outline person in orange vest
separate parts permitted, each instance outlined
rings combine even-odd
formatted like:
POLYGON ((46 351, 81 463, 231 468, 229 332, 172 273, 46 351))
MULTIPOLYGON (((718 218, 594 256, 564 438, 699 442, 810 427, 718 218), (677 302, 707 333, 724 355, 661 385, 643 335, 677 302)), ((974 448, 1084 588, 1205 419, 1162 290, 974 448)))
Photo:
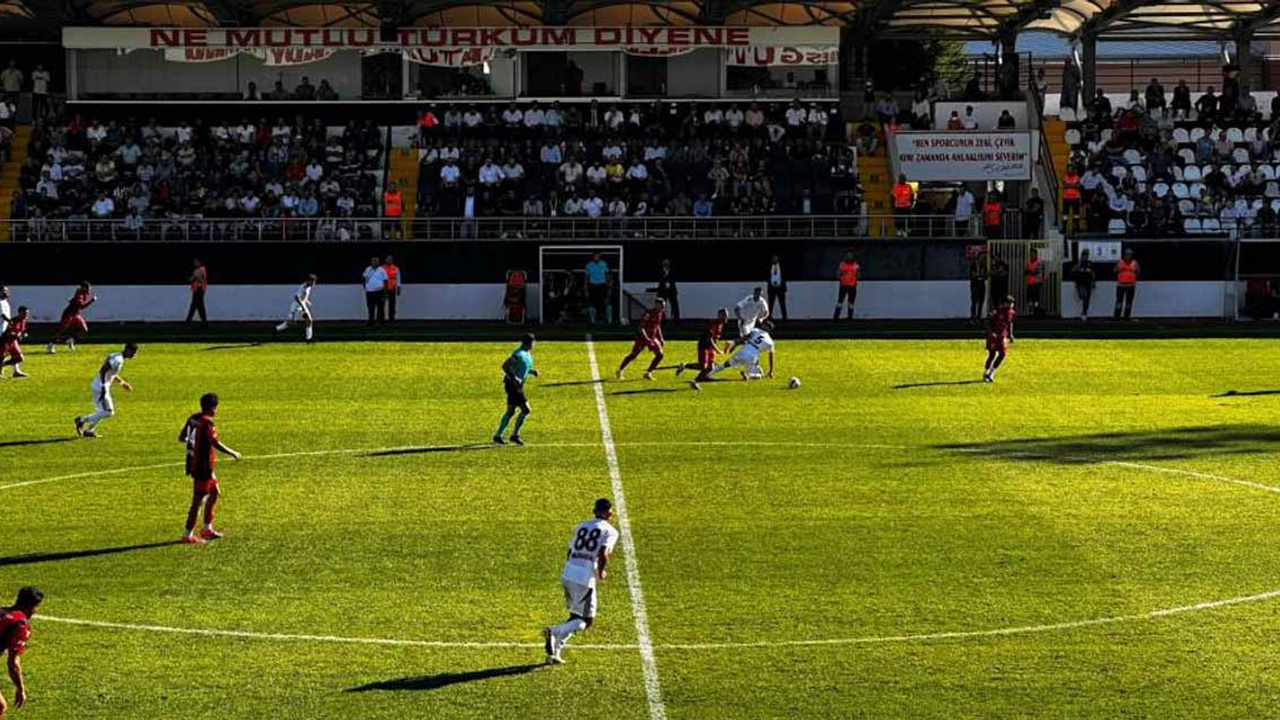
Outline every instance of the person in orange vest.
POLYGON ((400 221, 403 211, 403 196, 396 183, 392 181, 388 185, 383 197, 384 205, 383 214, 388 220, 384 225, 384 236, 400 238, 400 221))
POLYGON ((914 190, 907 180, 905 174, 900 174, 897 182, 892 188, 892 201, 895 218, 896 235, 904 237, 908 234, 908 218, 912 211, 916 199, 914 190))
POLYGON ((1036 249, 1031 249, 1029 258, 1024 269, 1026 288, 1026 296, 1028 305, 1033 316, 1042 314, 1041 301, 1041 290, 1044 283, 1044 266, 1036 249))
POLYGON ((999 191, 991 190, 987 196, 983 208, 983 220, 986 239, 1000 239, 1002 230, 1003 208, 999 191))
POLYGON ((1081 185, 1081 178, 1074 166, 1069 166, 1063 179, 1062 207, 1064 232, 1068 235, 1074 235, 1078 230, 1082 202, 1081 185))
POLYGON ((1118 261, 1115 267, 1116 283, 1116 295, 1114 313, 1114 319, 1130 319, 1135 296, 1137 279, 1140 272, 1139 264, 1134 258, 1133 249, 1124 249, 1122 258, 1118 261))
POLYGON ((186 316, 185 323, 189 324, 198 312, 202 327, 207 327, 208 323, 205 302, 205 298, 208 288, 208 280, 207 269, 200 259, 196 258, 194 262, 194 267, 189 280, 191 295, 190 305, 186 316))
POLYGON ((422 143, 425 143, 431 133, 439 124, 439 119, 429 108, 424 111, 419 113, 417 123, 419 131, 419 138, 422 143))
POLYGON ((832 320, 839 320, 842 305, 847 301, 847 318, 853 320, 860 270, 860 265, 854 259, 853 252, 848 252, 838 267, 839 288, 837 301, 832 320))
POLYGON ((508 324, 524 324, 525 320, 527 273, 523 270, 516 269, 507 271, 506 280, 506 289, 504 303, 506 310, 508 324))
POLYGON ((386 317, 388 323, 394 324, 396 320, 397 300, 401 292, 401 275, 400 268, 395 264, 393 255, 387 255, 383 261, 382 268, 386 274, 385 289, 384 294, 387 306, 386 317))

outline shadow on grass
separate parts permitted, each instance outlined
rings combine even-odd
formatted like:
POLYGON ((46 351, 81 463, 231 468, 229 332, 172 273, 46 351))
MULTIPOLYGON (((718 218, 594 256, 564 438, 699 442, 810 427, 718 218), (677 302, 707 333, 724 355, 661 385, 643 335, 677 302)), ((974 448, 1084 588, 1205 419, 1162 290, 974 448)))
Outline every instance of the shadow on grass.
POLYGON ((373 683, 348 689, 344 692, 395 691, 422 691, 437 690, 454 685, 481 681, 496 678, 523 675, 547 666, 540 664, 525 664, 519 665, 456 673, 443 673, 435 675, 402 678, 373 683))
POLYGON ((473 443, 469 444, 399 448, 369 452, 364 457, 378 457, 423 454, 491 450, 500 446, 490 443, 473 443))
POLYGON ((892 386, 892 389, 897 390, 928 387, 957 386, 961 386, 977 384, 983 384, 982 380, 964 380, 962 381, 942 381, 918 383, 901 384, 892 386))
POLYGON ((1249 424, 1174 428, 1155 431, 1102 433, 1050 438, 1029 438, 983 443, 962 443, 933 445, 934 449, 953 452, 1036 462, 1054 462, 1064 464, 1077 464, 1091 462, 1176 460, 1193 458, 1249 454, 1280 451, 1280 428, 1249 424))
POLYGON ((76 440, 78 438, 68 437, 59 437, 39 439, 7 441, 0 442, 0 448, 29 446, 64 443, 76 440))
POLYGON ((1229 390, 1225 392, 1211 397, 1216 398, 1234 397, 1257 396, 1280 395, 1280 390, 1267 390, 1245 391, 1229 390))
POLYGON ((247 343, 216 345, 203 348, 204 351, 215 351, 228 350, 245 349, 259 347, 264 344, 260 342, 249 342, 247 343))
POLYGON ((630 390, 621 390, 608 393, 611 395, 633 395, 680 392, 688 388, 675 388, 657 387, 655 388, 649 388, 630 390))
POLYGON ((596 380, 565 381, 552 383, 540 383, 537 387, 546 388, 552 388, 591 385, 600 384, 610 382, 606 377, 596 380))
POLYGON ((0 567, 9 566, 26 565, 119 554, 142 550, 152 549, 182 544, 179 540, 168 541, 113 547, 74 551, 43 553, 38 553, 8 557, 0 557, 0 567))

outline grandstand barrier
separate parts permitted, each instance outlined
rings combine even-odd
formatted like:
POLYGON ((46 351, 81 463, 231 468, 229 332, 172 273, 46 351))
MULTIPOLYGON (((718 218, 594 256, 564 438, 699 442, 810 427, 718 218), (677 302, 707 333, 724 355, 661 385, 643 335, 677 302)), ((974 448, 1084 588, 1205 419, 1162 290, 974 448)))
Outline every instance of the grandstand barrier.
MULTIPOLYGON (((32 306, 37 323, 56 320, 74 284, 91 281, 102 300, 89 313, 90 321, 172 321, 184 318, 189 296, 187 281, 193 257, 206 262, 210 277, 209 307, 212 320, 273 320, 288 310, 290 296, 306 273, 317 273, 316 314, 321 321, 364 319, 361 273, 371 256, 393 253, 406 281, 399 312, 404 320, 502 320, 508 270, 521 269, 536 280, 541 248, 568 243, 525 239, 480 241, 224 242, 118 242, 0 243, 0 265, 13 292, 13 303, 32 306)), ((982 240, 941 238, 843 239, 620 239, 607 241, 621 248, 626 270, 622 291, 645 298, 656 284, 662 259, 670 259, 677 279, 683 319, 707 318, 767 282, 771 256, 779 255, 789 287, 789 316, 794 319, 830 319, 837 292, 837 266, 848 251, 863 267, 856 317, 870 319, 934 319, 967 317, 969 304, 968 251, 982 240)), ((1200 239, 1124 241, 1123 248, 1133 248, 1142 267, 1135 317, 1233 318, 1241 313, 1249 283, 1280 275, 1280 242, 1200 239)), ((1114 294, 1113 263, 1098 262, 1094 315, 1108 315, 1114 294)), ((1060 304, 1066 317, 1078 313, 1069 266, 1076 260, 1077 243, 1067 243, 1060 304)), ((541 319, 540 287, 529 283, 530 317, 541 319)), ((1021 272, 1013 270, 1010 282, 1021 282, 1021 272)))
MULTIPOLYGON (((958 222, 951 214, 866 215, 838 215, 687 217, 522 217, 448 218, 440 217, 396 218, 196 218, 190 217, 130 219, 44 219, 0 220, 0 236, 15 242, 116 242, 139 241, 187 242, 202 241, 239 242, 296 241, 337 242, 382 239, 391 226, 405 226, 409 238, 422 241, 544 239, 591 240, 606 238, 656 239, 677 238, 718 239, 764 238, 787 239, 842 239, 904 236, 917 238, 960 239, 981 237, 983 229, 977 216, 958 222)), ((1012 210, 1005 213, 1005 226, 1015 235, 1018 231, 1018 213, 1012 210)))

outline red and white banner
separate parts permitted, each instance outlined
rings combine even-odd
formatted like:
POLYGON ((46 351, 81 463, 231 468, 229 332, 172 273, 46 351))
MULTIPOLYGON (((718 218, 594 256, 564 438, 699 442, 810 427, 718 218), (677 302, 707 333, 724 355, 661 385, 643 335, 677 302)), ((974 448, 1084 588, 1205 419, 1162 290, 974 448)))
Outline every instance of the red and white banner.
POLYGON ((170 48, 164 50, 165 60, 172 62, 201 63, 229 60, 239 55, 248 55, 256 58, 269 67, 277 67, 307 64, 327 59, 333 56, 338 50, 323 48, 272 48, 268 49, 214 48, 200 48, 170 48))
POLYGON ((839 50, 838 46, 822 45, 814 46, 762 46, 746 48, 731 48, 726 53, 726 65, 758 67, 773 66, 814 66, 837 65, 839 61, 839 50))
POLYGON ((406 48, 400 51, 406 59, 417 64, 458 68, 479 66, 493 59, 496 54, 496 50, 492 48, 474 48, 447 50, 412 48, 406 48))
POLYGON ((734 27, 581 27, 537 26, 529 27, 446 27, 398 29, 392 41, 383 42, 379 28, 296 28, 292 27, 226 28, 64 27, 63 46, 69 49, 133 49, 218 48, 262 49, 279 48, 319 48, 335 50, 365 50, 395 48, 450 50, 469 48, 574 51, 635 49, 644 52, 665 48, 721 48, 835 46, 839 44, 839 28, 826 26, 734 27))

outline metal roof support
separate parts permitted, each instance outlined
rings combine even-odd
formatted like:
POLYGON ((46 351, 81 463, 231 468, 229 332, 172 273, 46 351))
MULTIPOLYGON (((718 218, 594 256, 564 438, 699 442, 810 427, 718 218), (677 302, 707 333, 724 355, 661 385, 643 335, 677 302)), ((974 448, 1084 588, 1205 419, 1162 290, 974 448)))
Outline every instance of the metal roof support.
POLYGON ((1096 92, 1097 84, 1097 35, 1090 33, 1085 33, 1080 36, 1081 50, 1081 94, 1078 111, 1082 111, 1087 108, 1092 106, 1096 92))
POLYGON ((1001 33, 998 40, 1001 48, 1001 61, 999 71, 999 94, 1001 100, 1013 100, 1020 96, 1020 60, 1016 45, 1017 34, 1016 30, 1008 30, 1001 33))
POLYGON ((1252 72, 1254 65, 1253 55, 1251 45, 1254 33, 1252 28, 1246 25, 1236 27, 1232 34, 1235 41, 1237 56, 1235 60, 1239 68, 1239 84, 1242 91, 1247 84, 1253 90, 1252 72))

